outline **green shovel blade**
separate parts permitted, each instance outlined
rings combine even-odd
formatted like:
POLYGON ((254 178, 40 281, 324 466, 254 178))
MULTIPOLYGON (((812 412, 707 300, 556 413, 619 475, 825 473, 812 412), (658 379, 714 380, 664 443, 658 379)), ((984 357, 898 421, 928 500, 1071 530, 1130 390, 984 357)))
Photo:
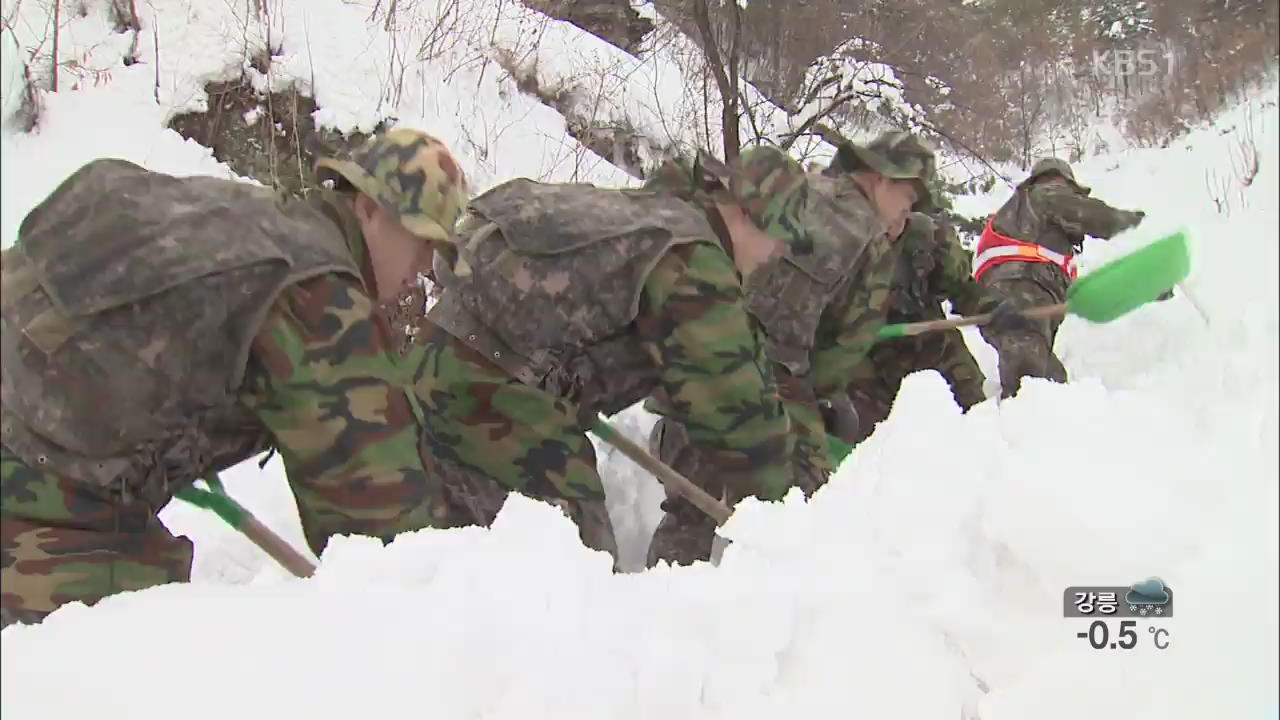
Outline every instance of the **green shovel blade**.
POLYGON ((1173 288, 1189 274, 1190 264, 1187 236, 1185 230, 1180 230, 1112 262, 1088 274, 1070 286, 1066 299, 1069 313, 1095 323, 1108 323, 1153 300, 1161 294, 1173 288))

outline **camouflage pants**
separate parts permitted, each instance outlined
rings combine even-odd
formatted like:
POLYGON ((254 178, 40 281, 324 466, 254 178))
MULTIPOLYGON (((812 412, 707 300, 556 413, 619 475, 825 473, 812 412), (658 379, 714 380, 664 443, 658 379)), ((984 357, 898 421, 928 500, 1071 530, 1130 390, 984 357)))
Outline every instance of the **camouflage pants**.
MULTIPOLYGON (((1024 325, 1008 330, 996 330, 983 326, 980 331, 985 340, 996 349, 999 359, 999 374, 1002 388, 1001 398, 1013 397, 1020 390, 1022 377, 1044 378, 1059 383, 1067 382, 1067 371, 1052 349, 1062 317, 1045 319, 1026 319, 1024 325)), ((1021 307, 1045 306, 1063 302, 1063 297, 1046 289, 1045 285, 1029 277, 1015 277, 991 281, 987 284, 1012 299, 1021 307)))
MULTIPOLYGON (((650 542, 646 562, 649 568, 663 561, 677 565, 688 565, 698 561, 708 561, 711 555, 717 526, 715 521, 681 496, 669 490, 662 505, 664 514, 650 542)), ((690 452, 687 435, 680 423, 662 417, 652 429, 649 444, 650 453, 679 472, 713 497, 724 498, 727 490, 723 483, 700 467, 695 455, 690 452)))
MULTIPOLYGON (((63 604, 79 601, 89 606, 112 594, 189 580, 194 548, 186 537, 173 535, 156 516, 173 495, 159 489, 125 500, 117 489, 73 480, 50 470, 29 465, 11 451, 0 447, 0 626, 15 622, 36 623, 63 604)), ((367 486, 354 493, 347 478, 336 476, 325 480, 289 480, 308 542, 317 555, 332 535, 353 534, 389 539, 402 532, 446 524, 439 502, 423 507, 420 488, 386 487, 373 506, 367 486)))
POLYGON ((31 467, 5 449, 0 449, 0 627, 13 622, 36 623, 59 606, 78 601, 90 604, 115 593, 188 580, 194 550, 188 538, 173 536, 155 515, 160 510, 141 500, 126 503, 108 489, 74 481, 31 467))
MULTIPOLYGON (((829 479, 831 470, 827 448, 826 431, 810 381, 806 378, 793 378, 779 372, 776 376, 780 393, 790 419, 795 445, 789 468, 791 485, 799 486, 808 497, 829 479)), ((678 493, 668 490, 663 505, 664 515, 651 538, 646 561, 648 567, 655 567, 659 561, 681 566, 711 559, 717 524, 711 518, 678 493)), ((689 445, 687 433, 679 422, 663 417, 655 424, 650 437, 650 453, 671 467, 712 496, 724 500, 732 507, 740 498, 733 489, 717 479, 714 468, 705 468, 689 445)))
POLYGON ((877 345, 870 354, 868 364, 875 377, 861 378, 850 384, 850 397, 859 413, 858 443, 870 436, 876 425, 886 419, 906 377, 916 371, 936 369, 947 382, 958 405, 965 411, 984 400, 983 384, 985 377, 965 343, 960 331, 954 329, 885 341, 877 345))
POLYGON ((617 562, 616 541, 606 508, 602 481, 598 473, 594 448, 569 404, 511 377, 475 351, 434 324, 423 321, 419 336, 423 354, 415 373, 415 389, 425 413, 424 439, 428 473, 439 477, 461 524, 490 525, 510 490, 559 506, 577 525, 584 545, 610 553, 617 562))
MULTIPOLYGON (((710 560, 716 535, 716 522, 678 493, 668 489, 666 499, 662 504, 663 515, 649 542, 649 551, 645 563, 651 568, 661 562, 677 565, 687 565, 710 560)), ((649 452, 712 496, 725 501, 731 507, 740 500, 732 488, 717 479, 713 469, 704 468, 692 450, 684 426, 674 420, 662 417, 649 435, 649 452)), ((787 403, 787 413, 793 417, 792 432, 796 433, 795 453, 791 461, 791 483, 802 488, 806 496, 810 496, 832 476, 827 459, 826 432, 814 438, 822 424, 818 411, 806 404, 787 403)))

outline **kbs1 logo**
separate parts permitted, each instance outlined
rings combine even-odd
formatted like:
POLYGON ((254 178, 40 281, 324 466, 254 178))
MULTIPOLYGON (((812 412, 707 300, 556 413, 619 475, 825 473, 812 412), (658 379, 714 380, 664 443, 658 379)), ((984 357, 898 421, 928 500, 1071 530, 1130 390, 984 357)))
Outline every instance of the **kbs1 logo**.
POLYGON ((1140 47, 1123 49, 1094 50, 1092 57, 1092 72, 1098 78, 1153 77, 1163 73, 1174 74, 1176 57, 1173 51, 1158 47, 1140 47))

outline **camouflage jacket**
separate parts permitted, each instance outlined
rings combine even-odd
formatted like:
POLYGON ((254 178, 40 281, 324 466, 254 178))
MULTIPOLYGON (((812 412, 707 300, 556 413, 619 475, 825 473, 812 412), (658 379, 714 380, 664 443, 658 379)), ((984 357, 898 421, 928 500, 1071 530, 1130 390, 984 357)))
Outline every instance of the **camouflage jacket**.
MULTIPOLYGON (((233 465, 271 446, 279 447, 291 479, 340 478, 347 484, 408 477, 425 488, 414 403, 404 371, 392 357, 390 335, 368 296, 343 234, 311 204, 277 199, 269 190, 210 177, 174 178, 119 160, 97 160, 76 171, 24 219, 16 245, 4 252, 2 379, 3 445, 26 461, 82 482, 108 486, 158 505, 167 500, 169 489, 233 465)), ((314 550, 324 540, 308 533, 314 550)))
POLYGON ((860 263, 822 320, 818 329, 813 382, 818 396, 827 398, 847 395, 854 369, 864 362, 877 339, 875 334, 886 324, 891 300, 891 290, 898 272, 901 255, 899 248, 882 232, 869 245, 864 262, 860 263))
POLYGON ((811 242, 804 247, 788 246, 785 255, 754 272, 745 283, 749 309, 764 329, 768 358, 776 364, 775 371, 793 430, 799 482, 811 482, 831 471, 827 456, 826 428, 819 409, 820 400, 838 395, 824 395, 814 383, 819 367, 832 361, 834 338, 821 336, 820 327, 848 311, 846 304, 855 293, 859 269, 873 253, 870 249, 885 231, 866 194, 847 176, 828 176, 809 172, 807 179, 810 192, 801 221, 811 242))
POLYGON ((887 318, 890 323, 912 322, 944 317, 940 305, 943 300, 949 300, 955 313, 962 315, 980 314, 989 311, 1001 297, 975 281, 972 276, 972 253, 961 245, 953 227, 946 223, 941 223, 923 213, 912 213, 906 228, 895 244, 899 249, 899 261, 892 290, 891 307, 887 318))
MULTIPOLYGON (((1019 185, 1012 197, 994 214, 993 228, 1003 235, 1024 242, 1039 244, 1057 253, 1069 254, 1080 251, 1085 235, 1107 239, 1137 224, 1141 218, 1137 213, 1115 208, 1098 199, 1090 197, 1069 183, 1035 183, 1019 185)), ((1026 265, 1026 263, 1006 263, 1014 265, 1026 265)))
POLYGON ((574 404, 583 430, 591 427, 597 414, 611 415, 657 392, 671 399, 667 412, 690 427, 690 441, 722 472, 746 475, 740 482, 778 495, 785 472, 787 422, 745 304, 736 268, 701 212, 673 196, 650 191, 606 189, 584 184, 546 184, 518 178, 472 200, 468 217, 459 224, 452 256, 438 252, 434 272, 444 292, 425 318, 476 350, 518 380, 574 404))

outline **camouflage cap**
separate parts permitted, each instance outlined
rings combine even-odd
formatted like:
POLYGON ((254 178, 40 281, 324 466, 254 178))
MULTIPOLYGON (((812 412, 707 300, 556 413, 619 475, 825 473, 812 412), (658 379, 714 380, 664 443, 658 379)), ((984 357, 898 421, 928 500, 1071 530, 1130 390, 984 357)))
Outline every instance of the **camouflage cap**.
POLYGON ((838 172, 855 172, 861 170, 870 170, 891 179, 915 181, 918 194, 917 202, 912 206, 912 211, 927 212, 937 209, 928 186, 934 180, 936 173, 936 162, 934 150, 920 137, 905 131, 888 131, 866 145, 859 145, 849 142, 840 145, 829 169, 838 172))
POLYGON ((1076 180, 1070 164, 1059 158, 1050 157, 1038 160, 1033 166, 1030 174, 1023 184, 1030 184, 1044 175, 1057 174, 1065 179, 1083 193, 1087 195, 1091 193, 1091 188, 1081 184, 1076 180))
POLYGON ((667 158, 644 179, 643 190, 672 194, 685 200, 706 199, 697 197, 702 189, 698 180, 698 171, 696 163, 677 158, 667 158))
POLYGON ((372 137, 351 153, 350 159, 321 158, 316 164, 316 174, 321 181, 341 177, 393 214, 413 234, 428 241, 451 242, 453 227, 466 207, 469 195, 465 176, 444 144, 427 133, 412 128, 396 128, 372 137))

